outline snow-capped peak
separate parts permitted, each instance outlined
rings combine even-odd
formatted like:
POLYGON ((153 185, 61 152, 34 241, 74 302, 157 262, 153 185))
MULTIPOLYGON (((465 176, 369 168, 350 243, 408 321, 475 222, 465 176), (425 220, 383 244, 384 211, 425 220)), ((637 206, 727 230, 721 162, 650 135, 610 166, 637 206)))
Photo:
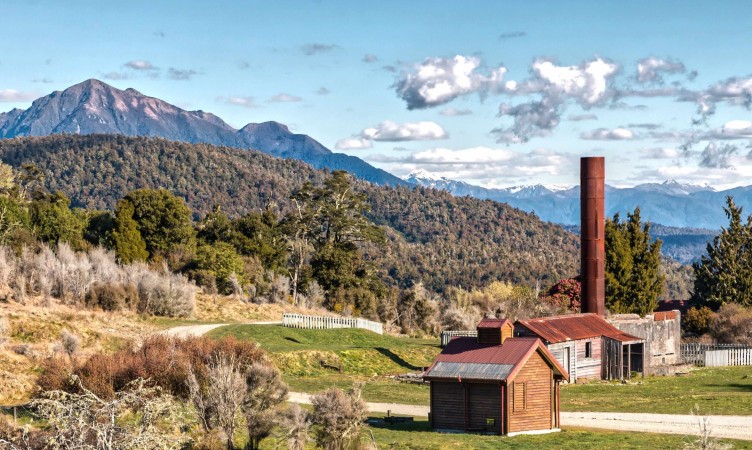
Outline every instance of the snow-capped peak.
POLYGON ((409 173, 404 179, 407 180, 413 179, 422 180, 427 180, 438 181, 444 178, 436 174, 430 172, 422 168, 420 168, 409 173))

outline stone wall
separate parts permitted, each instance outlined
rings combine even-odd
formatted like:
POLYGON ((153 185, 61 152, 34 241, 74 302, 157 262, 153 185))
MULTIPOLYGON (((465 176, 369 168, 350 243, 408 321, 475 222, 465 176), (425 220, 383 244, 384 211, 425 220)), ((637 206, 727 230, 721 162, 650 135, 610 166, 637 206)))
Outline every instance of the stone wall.
POLYGON ((661 366, 677 364, 681 363, 680 353, 681 335, 680 321, 682 317, 679 310, 665 312, 658 312, 641 318, 635 314, 616 315, 607 319, 612 325, 622 331, 644 339, 646 343, 647 354, 645 359, 647 373, 656 373, 661 366))

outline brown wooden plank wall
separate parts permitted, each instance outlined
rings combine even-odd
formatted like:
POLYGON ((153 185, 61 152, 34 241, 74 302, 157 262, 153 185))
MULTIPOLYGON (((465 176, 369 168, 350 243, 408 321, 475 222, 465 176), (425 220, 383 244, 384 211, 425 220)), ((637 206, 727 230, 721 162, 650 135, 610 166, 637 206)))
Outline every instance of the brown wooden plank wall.
POLYGON ((430 392, 432 425, 434 429, 460 430, 464 430, 465 426, 465 415, 464 389, 461 383, 457 382, 447 382, 431 381, 430 385, 431 393, 430 392))
POLYGON ((553 376, 552 369, 537 350, 517 375, 511 384, 510 389, 514 391, 516 383, 525 383, 526 396, 525 403, 525 411, 514 410, 513 406, 514 392, 508 394, 509 432, 513 432, 550 429, 554 427, 552 423, 552 385, 551 380, 553 376))
POLYGON ((469 401, 468 406, 469 410, 468 415, 469 420, 468 425, 468 431, 493 432, 497 434, 501 434, 501 388, 500 384, 493 384, 469 383, 468 388, 469 401), (487 426, 487 418, 494 419, 494 426, 487 426))
POLYGON ((501 336, 501 329, 497 328, 478 328, 478 342, 481 344, 499 345, 502 343, 501 336))

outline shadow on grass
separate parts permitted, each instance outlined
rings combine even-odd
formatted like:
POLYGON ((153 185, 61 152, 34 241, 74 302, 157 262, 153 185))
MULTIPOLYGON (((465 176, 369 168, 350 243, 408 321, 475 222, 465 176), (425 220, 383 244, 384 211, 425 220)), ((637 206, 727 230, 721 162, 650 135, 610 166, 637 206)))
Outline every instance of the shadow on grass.
POLYGON ((730 383, 728 384, 710 384, 704 385, 710 387, 721 388, 726 391, 748 392, 752 392, 752 384, 730 383))
POLYGON ((427 420, 414 420, 413 422, 391 423, 383 421, 384 416, 369 416, 367 419, 368 425, 374 428, 385 429, 394 431, 417 432, 433 432, 427 420))
POLYGON ((400 366, 412 371, 422 371, 422 367, 415 366, 406 361, 399 356, 394 353, 390 350, 382 347, 378 347, 374 349, 383 355, 390 359, 395 363, 400 366))
POLYGON ((286 337, 283 339, 299 344, 303 344, 303 343, 296 339, 291 337, 286 337))

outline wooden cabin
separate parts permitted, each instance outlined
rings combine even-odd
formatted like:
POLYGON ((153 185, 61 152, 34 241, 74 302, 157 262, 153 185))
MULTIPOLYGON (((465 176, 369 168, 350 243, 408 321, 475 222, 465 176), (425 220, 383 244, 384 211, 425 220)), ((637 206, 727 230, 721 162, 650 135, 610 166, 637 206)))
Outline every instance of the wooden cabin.
POLYGON ((568 371, 570 380, 601 379, 621 379, 630 378, 633 372, 644 374, 645 360, 645 343, 644 339, 622 332, 597 314, 585 313, 522 320, 518 320, 514 325, 514 332, 516 337, 536 337, 542 340, 554 357, 568 371))
POLYGON ((568 374, 538 338, 513 338, 514 328, 510 321, 497 319, 483 319, 477 327, 478 337, 456 337, 451 340, 424 375, 424 379, 430 381, 430 422, 433 429, 443 431, 458 431, 508 435, 536 431, 555 431, 559 429, 559 383, 568 379, 568 374))

